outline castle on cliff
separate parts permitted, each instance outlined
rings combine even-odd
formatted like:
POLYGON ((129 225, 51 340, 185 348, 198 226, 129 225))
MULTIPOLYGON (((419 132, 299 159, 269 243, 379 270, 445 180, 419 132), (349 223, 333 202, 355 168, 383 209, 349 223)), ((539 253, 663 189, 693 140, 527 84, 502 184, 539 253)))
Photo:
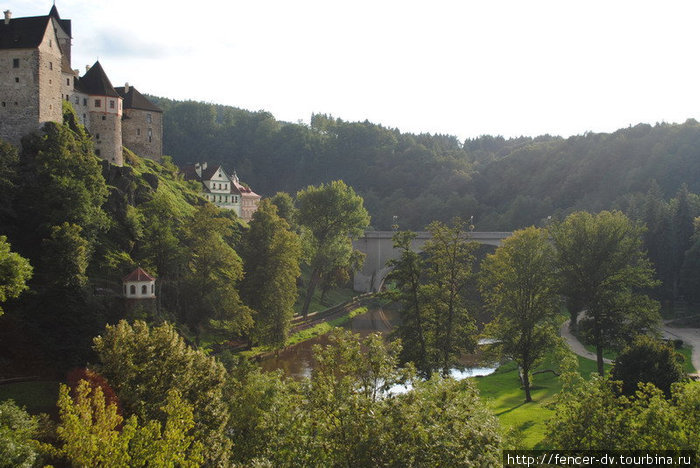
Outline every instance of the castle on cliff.
POLYGON ((92 138, 97 156, 116 165, 123 165, 122 145, 140 156, 158 160, 162 157, 162 110, 130 85, 114 88, 99 61, 87 69, 82 76, 71 66, 71 20, 61 19, 55 4, 47 16, 13 18, 9 10, 4 12, 4 21, 0 22, 0 138, 19 146, 21 137, 39 129, 47 122, 62 122, 62 101, 70 102, 92 138))

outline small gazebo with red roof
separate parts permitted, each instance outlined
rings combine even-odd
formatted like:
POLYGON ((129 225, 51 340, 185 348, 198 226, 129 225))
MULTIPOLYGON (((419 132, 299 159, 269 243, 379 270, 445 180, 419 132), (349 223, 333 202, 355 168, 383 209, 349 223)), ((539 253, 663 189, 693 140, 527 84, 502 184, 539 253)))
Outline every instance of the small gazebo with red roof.
POLYGON ((124 297, 131 299, 151 299, 155 298, 155 278, 140 267, 138 267, 123 278, 123 289, 124 297))

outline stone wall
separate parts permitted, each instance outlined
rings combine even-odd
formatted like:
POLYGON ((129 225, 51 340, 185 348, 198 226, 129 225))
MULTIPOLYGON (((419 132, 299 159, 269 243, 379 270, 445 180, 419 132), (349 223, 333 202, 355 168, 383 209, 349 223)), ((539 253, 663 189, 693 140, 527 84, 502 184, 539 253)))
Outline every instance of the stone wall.
POLYGON ((44 38, 38 49, 39 54, 38 67, 38 74, 39 96, 38 102, 39 112, 39 122, 41 126, 46 122, 62 122, 62 56, 55 33, 50 24, 45 33, 44 38))
POLYGON ((38 102, 39 98, 38 79, 38 51, 29 49, 7 49, 0 51, 0 138, 18 146, 22 136, 38 129, 39 121, 38 102))
POLYGON ((43 40, 38 49, 8 49, 0 50, 0 138, 18 146, 22 136, 37 130, 46 122, 62 122, 61 85, 61 53, 53 28, 47 28, 43 40))
POLYGON ((123 145, 139 156, 155 160, 160 162, 162 155, 162 113, 137 109, 124 109, 122 124, 123 145))
MULTIPOLYGON (((96 155, 105 160, 111 163, 119 166, 123 166, 122 139, 121 116, 115 113, 90 112, 90 123, 89 130, 92 136, 96 155)), ((89 99, 94 99, 94 96, 89 99)))

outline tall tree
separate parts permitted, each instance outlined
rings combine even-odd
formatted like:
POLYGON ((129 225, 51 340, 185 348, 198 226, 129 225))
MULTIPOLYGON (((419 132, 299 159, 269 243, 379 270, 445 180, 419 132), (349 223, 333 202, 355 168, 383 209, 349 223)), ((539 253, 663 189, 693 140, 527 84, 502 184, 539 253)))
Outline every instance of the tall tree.
POLYGON ((675 299, 679 296, 680 292, 681 271, 686 251, 691 247, 691 238, 693 235, 693 219, 689 199, 689 193, 687 185, 684 184, 678 192, 673 203, 672 228, 672 251, 671 249, 672 258, 673 298, 675 299))
POLYGON ((420 373, 426 377, 430 376, 433 370, 428 358, 428 351, 433 342, 433 338, 431 323, 432 317, 428 315, 430 308, 424 306, 422 283, 425 264, 421 256, 411 248, 411 243, 417 234, 407 231, 394 233, 393 240, 394 248, 399 249, 401 253, 399 258, 388 262, 392 269, 386 280, 395 282, 396 288, 387 291, 387 295, 401 304, 401 320, 395 333, 402 341, 402 350, 400 356, 402 362, 413 362, 420 373))
POLYGON ((692 303, 700 303, 700 216, 694 219, 695 233, 692 239, 692 246, 686 251, 684 261, 681 272, 681 291, 686 299, 692 303))
POLYGON ((315 290, 321 277, 322 271, 330 265, 340 263, 349 264, 353 257, 351 239, 360 236, 365 228, 369 225, 370 218, 364 207, 362 198, 356 194, 354 190, 342 181, 338 180, 317 187, 311 186, 297 193, 298 215, 298 222, 307 229, 310 234, 313 247, 313 254, 310 261, 311 267, 311 273, 302 310, 302 314, 306 317, 315 290))
POLYGON ((17 297, 29 287, 26 284, 32 276, 33 269, 28 260, 16 253, 11 251, 11 246, 7 241, 5 236, 0 235, 0 315, 3 315, 2 303, 8 299, 17 297))
POLYGON ((555 318, 557 313, 558 295, 555 272, 555 254, 546 230, 531 227, 516 232, 481 263, 480 288, 488 309, 494 314, 494 320, 487 326, 485 334, 495 339, 495 346, 505 356, 516 361, 522 370, 526 403, 532 401, 530 390, 530 372, 554 344, 557 336, 555 318))
POLYGON ((472 280, 472 266, 474 262, 474 252, 479 245, 468 240, 465 221, 455 217, 451 226, 436 221, 427 226, 432 238, 424 244, 424 251, 428 258, 425 292, 427 300, 424 306, 431 309, 435 325, 434 332, 434 359, 435 367, 441 369, 443 375, 447 375, 451 366, 457 363, 457 359, 462 353, 472 351, 476 344, 476 328, 474 318, 468 312, 466 302, 466 289, 472 280))
POLYGON ((227 331, 235 336, 239 336, 247 332, 252 325, 251 310, 243 304, 238 294, 237 283, 243 278, 243 265, 239 256, 226 240, 231 234, 234 222, 229 218, 221 216, 220 210, 212 204, 207 204, 200 207, 185 227, 185 242, 188 248, 188 270, 184 279, 187 298, 183 315, 185 321, 198 337, 202 324, 208 324, 227 331))
POLYGON ((579 322, 579 331, 596 346, 598 373, 604 375, 603 348, 620 348, 634 336, 652 329, 659 322, 658 303, 638 291, 654 286, 653 269, 641 246, 642 228, 634 224, 622 213, 604 211, 596 215, 585 212, 574 212, 562 222, 551 226, 550 231, 557 250, 557 262, 560 274, 562 291, 565 295, 582 299, 586 314, 579 322))
POLYGON ((17 195, 15 199, 19 222, 23 233, 22 246, 31 252, 35 252, 42 238, 49 237, 52 226, 58 226, 65 222, 82 227, 82 236, 92 245, 98 233, 107 229, 110 222, 102 208, 108 193, 98 158, 93 154, 90 137, 72 131, 68 126, 49 123, 44 126, 44 135, 34 134, 24 139, 21 152, 17 195))
POLYGON ((283 347, 287 340, 297 294, 296 281, 300 274, 299 262, 301 255, 301 243, 298 235, 289 230, 289 226, 285 220, 277 215, 277 207, 268 200, 262 200, 250 223, 250 228, 244 237, 241 252, 244 265, 245 276, 241 283, 241 297, 248 306, 257 312, 252 332, 253 340, 260 344, 276 347, 283 347))

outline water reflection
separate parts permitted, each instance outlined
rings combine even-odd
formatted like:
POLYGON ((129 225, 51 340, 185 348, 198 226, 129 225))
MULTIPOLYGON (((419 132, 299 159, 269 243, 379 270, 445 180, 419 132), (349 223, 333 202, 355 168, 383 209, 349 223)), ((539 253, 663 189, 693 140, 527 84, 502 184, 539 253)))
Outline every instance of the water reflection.
MULTIPOLYGON (((285 375, 297 378, 310 377, 313 366, 313 353, 312 349, 314 345, 325 345, 329 343, 328 335, 323 335, 287 348, 279 353, 277 357, 271 356, 261 361, 260 365, 265 370, 270 371, 281 369, 285 375)), ((379 307, 371 309, 366 313, 355 317, 343 327, 364 337, 371 333, 378 332, 385 334, 389 333, 394 327, 398 320, 398 312, 379 307)), ((465 355, 460 359, 460 363, 466 369, 452 369, 449 374, 455 379, 459 380, 469 377, 488 375, 494 371, 495 367, 485 366, 478 355, 465 355)))

